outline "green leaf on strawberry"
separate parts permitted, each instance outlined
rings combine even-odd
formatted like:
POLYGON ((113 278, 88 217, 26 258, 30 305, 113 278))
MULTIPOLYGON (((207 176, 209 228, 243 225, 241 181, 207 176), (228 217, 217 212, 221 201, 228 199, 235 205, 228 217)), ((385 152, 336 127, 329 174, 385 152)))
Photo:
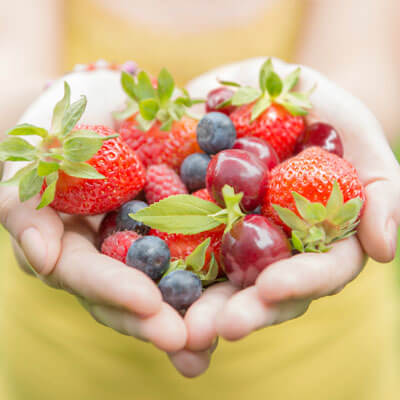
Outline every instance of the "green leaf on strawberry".
POLYGON ((155 121, 159 121, 161 125, 160 129, 164 131, 169 131, 174 121, 180 121, 184 115, 188 115, 189 108, 198 103, 203 102, 203 100, 191 98, 185 89, 180 89, 181 94, 173 99, 175 88, 175 83, 170 73, 165 68, 160 71, 157 80, 157 88, 155 89, 148 74, 142 71, 135 77, 125 72, 121 73, 121 85, 128 97, 127 107, 124 111, 113 113, 114 117, 120 120, 128 118, 138 112, 136 119, 139 129, 146 131, 150 129, 155 121))
POLYGON ((292 230, 292 235, 291 240, 293 248, 301 252, 324 252, 329 250, 332 243, 355 234, 363 202, 359 197, 352 199, 344 203, 343 198, 343 194, 336 180, 332 186, 332 190, 326 206, 321 203, 310 201, 296 192, 292 193, 299 216, 292 211, 277 205, 272 205, 282 221, 292 230))
POLYGON ((62 171, 66 174, 71 176, 89 179, 104 179, 103 175, 98 173, 96 169, 86 162, 92 158, 99 150, 105 141, 117 137, 118 135, 103 136, 93 131, 87 130, 73 130, 86 109, 87 101, 85 95, 70 105, 70 86, 64 81, 64 96, 54 107, 50 131, 30 124, 20 124, 7 132, 7 138, 0 143, 0 161, 25 161, 30 163, 19 171, 10 180, 0 183, 4 185, 18 185, 20 201, 25 201, 40 193, 45 182, 46 186, 38 209, 51 203, 54 199, 57 182, 59 175, 58 171, 62 171), (34 136, 38 136, 41 140, 36 148, 21 136, 34 136))

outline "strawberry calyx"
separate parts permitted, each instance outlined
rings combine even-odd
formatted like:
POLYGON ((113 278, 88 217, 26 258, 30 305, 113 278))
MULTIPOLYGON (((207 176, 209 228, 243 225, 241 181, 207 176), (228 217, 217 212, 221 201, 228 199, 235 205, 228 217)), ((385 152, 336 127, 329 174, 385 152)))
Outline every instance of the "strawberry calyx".
POLYGON ((236 91, 230 99, 220 104, 218 108, 224 107, 228 105, 239 106, 247 104, 254 103, 251 115, 251 121, 253 121, 263 113, 273 103, 277 103, 281 105, 290 113, 294 116, 302 116, 307 115, 308 111, 312 106, 309 97, 314 88, 306 92, 296 92, 292 91, 299 79, 301 71, 299 66, 283 79, 274 71, 272 60, 269 58, 261 67, 259 75, 259 88, 247 86, 242 86, 236 82, 226 81, 220 81, 222 85, 237 87, 236 91))
POLYGON ((211 230, 221 225, 225 225, 225 233, 230 230, 235 223, 245 215, 241 210, 239 205, 243 195, 242 193, 235 194, 234 190, 230 185, 225 185, 222 190, 226 208, 222 208, 210 201, 204 200, 196 196, 183 194, 171 196, 152 204, 148 207, 142 209, 134 214, 130 214, 131 218, 153 228, 163 232, 190 235, 211 230))
POLYGON ((28 200, 41 192, 44 183, 46 186, 37 209, 47 206, 54 200, 57 182, 60 170, 70 176, 88 179, 106 179, 95 168, 86 162, 92 158, 102 146, 104 141, 112 139, 119 135, 102 136, 94 131, 74 129, 84 112, 87 104, 86 96, 82 96, 74 103, 70 104, 70 88, 67 82, 64 82, 64 96, 54 107, 50 131, 30 124, 20 124, 9 130, 6 138, 0 144, 0 161, 23 161, 29 163, 7 181, 0 182, 1 185, 18 185, 20 202, 28 200), (38 136, 41 140, 36 147, 19 136, 38 136))
POLYGON ((188 270, 192 272, 199 277, 204 287, 216 282, 218 277, 219 271, 219 267, 214 255, 214 252, 211 253, 211 257, 208 268, 207 272, 203 271, 206 261, 206 253, 212 239, 207 238, 193 250, 193 252, 184 259, 180 259, 172 260, 168 269, 163 276, 165 276, 174 271, 179 270, 188 270))
POLYGON ((186 89, 178 89, 182 93, 177 97, 173 98, 175 90, 175 83, 173 77, 164 67, 160 72, 157 79, 157 88, 153 86, 150 76, 144 71, 140 71, 135 77, 123 71, 121 74, 121 85, 128 97, 125 110, 113 114, 115 118, 121 120, 128 118, 135 114, 139 129, 143 131, 148 131, 157 120, 161 123, 160 131, 170 131, 174 121, 180 121, 184 115, 189 115, 188 109, 195 104, 204 102, 204 100, 192 99, 186 89))
POLYGON ((343 194, 336 180, 333 184, 332 190, 326 206, 318 202, 311 202, 306 198, 295 192, 291 192, 295 202, 296 208, 300 216, 288 209, 275 204, 272 205, 282 221, 292 230, 291 237, 291 243, 294 249, 300 252, 326 252, 331 248, 330 244, 334 242, 351 236, 355 234, 363 204, 363 200, 359 197, 353 198, 344 203, 343 194))

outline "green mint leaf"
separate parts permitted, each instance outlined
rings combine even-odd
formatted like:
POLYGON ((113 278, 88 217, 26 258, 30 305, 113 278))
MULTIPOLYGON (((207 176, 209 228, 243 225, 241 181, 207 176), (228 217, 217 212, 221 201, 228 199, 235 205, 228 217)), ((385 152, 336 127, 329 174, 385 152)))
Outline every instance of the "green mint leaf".
POLYGON ((21 138, 17 137, 8 137, 1 142, 0 143, 0 161, 34 161, 37 157, 37 149, 25 140, 21 138))
POLYGON ((272 98, 274 98, 280 95, 282 91, 283 85, 283 84, 278 74, 274 73, 272 70, 266 80, 266 88, 269 94, 272 98))
POLYGON ((298 81, 300 76, 301 70, 302 69, 298 67, 285 77, 283 81, 283 88, 282 92, 284 93, 288 93, 289 92, 294 88, 298 81))
POLYGON ((2 186, 9 186, 18 185, 20 181, 23 177, 34 169, 36 168, 36 163, 32 163, 18 170, 12 177, 5 181, 1 181, 0 184, 2 186))
POLYGON ((320 222, 326 219, 326 210, 324 206, 320 203, 312 203, 306 198, 295 192, 291 192, 295 201, 296 207, 301 217, 307 221, 312 224, 320 222))
POLYGON ((130 98, 129 97, 126 101, 126 107, 124 110, 118 111, 114 111, 112 114, 115 119, 119 121, 125 120, 126 119, 132 116, 139 111, 139 107, 137 102, 136 102, 130 98))
POLYGON ((28 124, 24 123, 26 124, 20 124, 18 125, 6 132, 6 135, 13 136, 26 136, 35 135, 44 138, 48 136, 48 133, 46 129, 34 126, 35 125, 28 124))
POLYGON ((251 118, 251 122, 258 118, 271 104, 271 101, 269 97, 265 96, 263 96, 255 103, 252 109, 251 118))
POLYGON ((37 207, 38 210, 48 205, 53 201, 55 196, 56 188, 58 177, 59 177, 58 172, 54 172, 45 178, 47 187, 46 188, 42 195, 41 200, 38 206, 37 207))
POLYGON ((174 89, 174 82, 173 78, 169 72, 164 68, 163 68, 159 74, 158 79, 158 83, 157 90, 159 99, 162 106, 168 103, 173 93, 174 89))
POLYGON ((62 131, 62 120, 64 116, 65 112, 66 112, 70 105, 70 87, 66 81, 64 81, 64 95, 62 99, 58 102, 54 108, 53 113, 51 127, 51 131, 55 133, 58 133, 62 131))
POLYGON ((189 195, 177 195, 169 197, 140 210, 135 214, 129 215, 134 219, 163 232, 172 233, 193 234, 198 233, 212 229, 222 224, 210 215, 220 212, 221 208, 211 202, 189 195))
POLYGON ((105 176, 99 173, 94 167, 89 164, 81 162, 71 162, 66 160, 61 164, 60 168, 68 175, 79 178, 92 179, 105 179, 105 176))
POLYGON ((303 231, 307 231, 308 229, 308 224, 305 222, 300 218, 292 211, 286 208, 284 208, 278 205, 272 204, 272 206, 277 213, 280 218, 287 226, 293 230, 302 232, 303 231))
POLYGON ((131 99, 135 101, 135 102, 139 101, 135 91, 136 86, 135 81, 132 75, 124 71, 122 71, 121 76, 121 85, 124 91, 129 97, 131 99))
POLYGON ((134 89, 135 95, 135 96, 138 100, 139 101, 144 100, 150 98, 156 98, 156 92, 147 73, 143 71, 141 71, 137 76, 137 83, 134 89))
POLYGON ((143 118, 144 119, 148 121, 153 121, 155 118, 160 107, 157 100, 154 98, 148 98, 140 101, 139 106, 140 114, 143 118))
POLYGON ((19 182, 19 197, 21 202, 27 201, 40 192, 42 187, 44 178, 39 176, 36 169, 32 169, 27 173, 23 175, 19 182))
POLYGON ((223 80, 218 80, 218 82, 222 85, 227 86, 236 87, 238 88, 242 86, 238 83, 233 81, 223 80))
POLYGON ((37 169, 37 174, 42 177, 47 176, 54 172, 58 171, 59 168, 59 164, 55 162, 49 162, 41 160, 40 159, 37 169))
POLYGON ((211 240, 210 238, 205 239, 200 245, 198 245, 194 251, 185 259, 186 265, 192 269, 196 272, 200 272, 203 268, 204 267, 207 250, 210 244, 211 240))
POLYGON ((61 122, 62 130, 62 135, 65 136, 69 134, 76 125, 82 116, 86 108, 87 100, 85 96, 81 96, 81 98, 75 102, 70 105, 65 112, 61 122))
POLYGON ((268 58, 261 67, 259 75, 259 84, 260 88, 264 93, 267 89, 267 80, 269 76, 273 71, 272 59, 268 58))
POLYGON ((261 91, 258 89, 250 87, 240 87, 235 93, 232 97, 231 99, 232 103, 232 105, 237 106, 247 104, 252 102, 259 98, 261 95, 261 91))

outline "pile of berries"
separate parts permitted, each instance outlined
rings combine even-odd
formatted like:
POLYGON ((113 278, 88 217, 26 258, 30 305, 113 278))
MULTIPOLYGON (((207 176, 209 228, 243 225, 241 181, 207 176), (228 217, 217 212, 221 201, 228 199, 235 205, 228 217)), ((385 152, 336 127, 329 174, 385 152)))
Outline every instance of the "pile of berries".
POLYGON ((337 129, 322 121, 307 125, 305 115, 312 106, 306 94, 293 91, 301 71, 297 69, 283 79, 277 76, 269 59, 260 69, 259 88, 244 87, 228 82, 208 94, 205 105, 207 113, 199 121, 190 115, 190 107, 197 102, 184 90, 177 96, 173 78, 164 68, 155 80, 143 71, 133 75, 122 71, 121 84, 127 95, 126 109, 115 113, 118 133, 107 127, 77 125, 86 105, 85 97, 72 104, 67 83, 64 96, 55 107, 51 131, 27 124, 20 125, 8 132, 8 138, 0 144, 0 159, 12 161, 29 161, 27 165, 8 182, 19 185, 21 202, 41 193, 39 208, 49 205, 59 211, 74 214, 89 215, 106 213, 99 228, 97 244, 102 253, 141 271, 157 283, 165 301, 182 313, 201 296, 204 287, 226 279, 241 288, 253 285, 261 271, 276 261, 293 256, 299 252, 327 252, 334 242, 355 234, 365 202, 365 192, 355 169, 343 156, 343 146, 337 129), (36 149, 19 136, 40 135, 42 142, 36 149))

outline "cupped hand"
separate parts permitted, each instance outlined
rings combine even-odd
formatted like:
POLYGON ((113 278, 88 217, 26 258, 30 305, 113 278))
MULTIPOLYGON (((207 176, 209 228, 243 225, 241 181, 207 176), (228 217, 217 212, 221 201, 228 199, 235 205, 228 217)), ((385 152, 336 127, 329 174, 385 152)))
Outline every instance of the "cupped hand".
MULTIPOLYGON (((391 151, 379 123, 373 115, 361 102, 317 72, 307 67, 301 67, 300 89, 309 89, 316 84, 316 89, 311 96, 313 109, 308 118, 312 121, 317 119, 331 123, 340 132, 345 151, 344 157, 355 166, 366 191, 366 205, 357 236, 335 243, 331 251, 323 254, 300 254, 271 265, 259 275, 255 285, 240 291, 227 282, 210 287, 188 311, 185 317, 188 334, 187 351, 204 355, 219 335, 228 340, 237 340, 249 335, 252 331, 298 317, 304 313, 312 300, 337 293, 360 273, 366 262, 367 255, 380 262, 389 262, 394 258, 397 239, 397 230, 400 219, 400 173, 398 164, 391 151)), ((188 88, 193 96, 203 96, 218 85, 217 78, 258 87, 258 72, 265 58, 257 58, 221 67, 197 78, 189 83, 188 88)), ((279 60, 273 60, 274 66, 278 73, 283 76, 295 69, 296 65, 287 64, 279 60)), ((198 373, 205 371, 199 367, 198 373)))
MULTIPOLYGON (((80 302, 97 321, 117 331, 152 343, 163 351, 176 352, 184 347, 186 340, 186 329, 181 316, 167 304, 162 302, 161 294, 154 282, 138 270, 128 268, 122 263, 99 253, 94 244, 96 231, 100 220, 99 217, 86 218, 60 215, 50 207, 36 210, 39 199, 35 198, 21 204, 18 199, 18 190, 14 187, 4 187, 0 187, 0 220, 12 236, 20 263, 26 271, 30 271, 45 283, 55 288, 65 290, 76 296, 80 302)), ((125 96, 120 87, 120 76, 118 72, 100 70, 92 72, 72 73, 56 82, 39 97, 29 108, 19 121, 49 128, 51 113, 55 104, 63 95, 63 81, 66 80, 71 86, 73 101, 83 94, 87 96, 88 106, 83 117, 83 123, 112 125, 111 112, 123 103, 125 96)), ((18 167, 14 163, 5 165, 5 179, 9 178, 18 167)))

